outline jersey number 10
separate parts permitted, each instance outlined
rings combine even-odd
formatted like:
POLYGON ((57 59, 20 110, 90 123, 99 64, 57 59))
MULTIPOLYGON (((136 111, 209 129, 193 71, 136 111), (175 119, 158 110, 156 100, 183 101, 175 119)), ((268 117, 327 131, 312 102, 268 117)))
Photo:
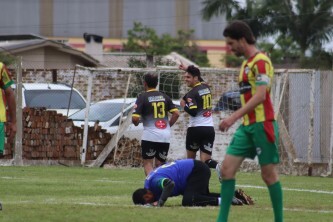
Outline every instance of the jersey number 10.
POLYGON ((203 109, 211 109, 212 107, 212 98, 211 94, 207 94, 202 96, 203 102, 203 109))

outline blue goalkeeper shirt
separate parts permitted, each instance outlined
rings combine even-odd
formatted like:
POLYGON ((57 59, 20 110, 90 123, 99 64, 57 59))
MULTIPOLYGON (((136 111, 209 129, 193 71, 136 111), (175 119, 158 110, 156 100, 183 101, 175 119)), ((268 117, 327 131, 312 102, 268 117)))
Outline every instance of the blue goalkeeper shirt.
POLYGON ((177 196, 183 194, 187 184, 187 179, 191 173, 193 169, 194 165, 194 159, 184 159, 182 160, 178 160, 173 162, 167 163, 157 168, 148 175, 145 180, 144 188, 149 189, 153 194, 156 202, 160 197, 163 189, 162 186, 163 180, 167 178, 171 180, 176 184, 171 195, 172 196, 177 196))

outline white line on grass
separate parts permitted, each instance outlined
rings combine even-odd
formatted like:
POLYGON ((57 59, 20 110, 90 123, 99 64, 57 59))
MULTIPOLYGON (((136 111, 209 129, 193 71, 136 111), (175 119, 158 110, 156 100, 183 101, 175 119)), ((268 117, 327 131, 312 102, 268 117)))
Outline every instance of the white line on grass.
MULTIPOLYGON (((130 207, 143 207, 145 206, 122 204, 106 203, 86 202, 72 202, 56 201, 52 201, 48 200, 46 201, 42 201, 41 204, 58 205, 68 204, 69 205, 76 205, 97 206, 102 206, 109 207, 113 206, 130 207)), ((311 213, 317 213, 328 214, 332 213, 333 215, 333 210, 312 210, 308 209, 292 208, 284 208, 284 211, 300 212, 311 213)), ((39 202, 33 201, 10 201, 5 203, 6 204, 29 204, 33 203, 35 204, 39 202)), ((216 206, 209 206, 205 207, 185 207, 189 209, 194 209, 203 208, 208 209, 206 208, 212 209, 219 208, 216 206)), ((273 209, 269 208, 263 208, 261 209, 270 211, 273 209)), ((172 207, 183 207, 181 206, 166 206, 167 208, 172 207)))
MULTIPOLYGON (((306 192, 315 193, 320 193, 333 195, 333 191, 314 190, 304 189, 287 188, 283 187, 283 190, 288 191, 306 192)), ((239 184, 236 186, 241 187, 251 188, 262 189, 267 189, 267 187, 261 186, 245 185, 239 185, 239 184)))

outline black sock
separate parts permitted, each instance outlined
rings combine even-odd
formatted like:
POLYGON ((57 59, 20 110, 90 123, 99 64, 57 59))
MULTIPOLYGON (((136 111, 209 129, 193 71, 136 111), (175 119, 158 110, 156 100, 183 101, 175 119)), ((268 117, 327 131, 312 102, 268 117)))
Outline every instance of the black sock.
POLYGON ((215 169, 217 165, 217 161, 210 159, 206 160, 205 163, 209 166, 207 167, 211 168, 215 169))

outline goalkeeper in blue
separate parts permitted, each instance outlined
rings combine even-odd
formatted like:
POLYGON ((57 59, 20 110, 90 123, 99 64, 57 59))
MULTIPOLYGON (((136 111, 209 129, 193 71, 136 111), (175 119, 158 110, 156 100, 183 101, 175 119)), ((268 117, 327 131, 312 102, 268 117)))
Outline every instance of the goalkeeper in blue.
MULTIPOLYGON (((200 161, 191 159, 184 159, 168 163, 165 164, 157 168, 146 176, 144 184, 144 188, 137 189, 133 194, 132 197, 134 204, 141 205, 157 206, 162 207, 169 197, 182 195, 182 206, 219 206, 221 203, 220 193, 209 193, 209 183, 211 172, 208 166, 204 163, 200 161)), ((249 204, 244 200, 242 200, 244 196, 239 196, 238 198, 234 196, 232 203, 234 205, 238 205, 249 204)))

